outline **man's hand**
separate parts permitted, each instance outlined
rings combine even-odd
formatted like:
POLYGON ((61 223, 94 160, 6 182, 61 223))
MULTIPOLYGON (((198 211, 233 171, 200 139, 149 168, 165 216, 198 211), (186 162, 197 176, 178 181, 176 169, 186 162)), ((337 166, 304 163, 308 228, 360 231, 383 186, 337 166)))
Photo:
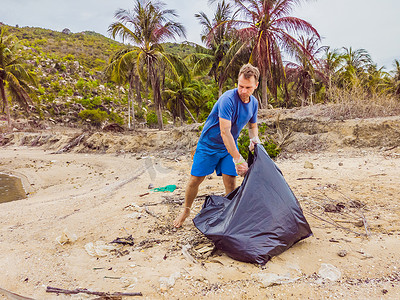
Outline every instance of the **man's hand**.
POLYGON ((253 151, 256 144, 261 144, 261 142, 258 136, 256 136, 251 139, 250 140, 249 150, 252 151, 253 151))
POLYGON ((241 155, 240 156, 240 157, 236 159, 233 159, 233 161, 235 164, 236 171, 238 175, 243 176, 247 173, 248 169, 248 165, 247 163, 241 155))

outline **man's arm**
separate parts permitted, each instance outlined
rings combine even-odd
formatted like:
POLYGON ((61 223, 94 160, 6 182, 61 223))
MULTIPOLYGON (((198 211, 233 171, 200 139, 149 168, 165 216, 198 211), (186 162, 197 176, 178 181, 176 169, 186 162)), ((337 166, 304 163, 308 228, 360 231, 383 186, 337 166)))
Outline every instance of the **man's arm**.
POLYGON ((227 149, 229 153, 233 158, 235 160, 239 160, 240 156, 240 155, 239 151, 238 151, 233 137, 231 133, 231 121, 227 120, 228 119, 219 118, 219 122, 220 126, 221 136, 223 140, 224 144, 227 149))
POLYGON ((235 168, 238 175, 243 176, 245 175, 248 170, 248 166, 247 163, 240 154, 237 148, 233 137, 231 133, 231 121, 221 118, 219 118, 220 126, 221 136, 226 147, 228 151, 233 158, 233 162, 235 163, 235 168))
POLYGON ((247 124, 249 125, 249 138, 251 139, 255 137, 258 137, 258 128, 257 123, 251 123, 247 124))
POLYGON ((250 140, 249 149, 251 151, 255 150, 254 149, 255 144, 261 144, 261 142, 258 136, 258 128, 257 123, 249 123, 249 136, 250 140))

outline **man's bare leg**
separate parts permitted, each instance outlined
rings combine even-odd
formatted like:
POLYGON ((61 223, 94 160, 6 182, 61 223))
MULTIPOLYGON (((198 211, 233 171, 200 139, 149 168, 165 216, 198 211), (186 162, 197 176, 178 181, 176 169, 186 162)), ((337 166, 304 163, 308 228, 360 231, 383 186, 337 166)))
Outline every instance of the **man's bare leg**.
POLYGON ((199 186, 203 181, 205 177, 206 176, 199 177, 191 175, 189 182, 186 188, 185 195, 185 199, 184 206, 183 210, 178 217, 174 220, 173 225, 176 227, 181 227, 185 220, 190 214, 190 209, 197 195, 199 186))
POLYGON ((222 173, 223 181, 225 188, 226 194, 228 194, 233 191, 236 187, 236 176, 227 175, 222 173))

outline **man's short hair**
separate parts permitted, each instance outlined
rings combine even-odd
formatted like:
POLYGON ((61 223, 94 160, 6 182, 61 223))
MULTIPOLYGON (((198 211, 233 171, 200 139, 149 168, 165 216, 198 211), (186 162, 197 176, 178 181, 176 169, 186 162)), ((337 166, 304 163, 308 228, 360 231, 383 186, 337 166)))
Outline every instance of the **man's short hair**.
POLYGON ((256 67, 255 67, 249 63, 244 65, 243 65, 240 70, 239 73, 238 77, 239 77, 243 74, 246 79, 248 79, 254 76, 257 83, 259 80, 260 73, 258 68, 256 67))

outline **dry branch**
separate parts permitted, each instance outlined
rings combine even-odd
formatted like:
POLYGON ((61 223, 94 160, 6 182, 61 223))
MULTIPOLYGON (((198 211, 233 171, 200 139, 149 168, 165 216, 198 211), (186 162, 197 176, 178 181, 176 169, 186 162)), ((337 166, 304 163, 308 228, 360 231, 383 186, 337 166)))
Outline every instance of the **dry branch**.
POLYGON ((322 221, 332 225, 336 227, 353 233, 360 236, 365 236, 367 235, 362 233, 356 232, 346 227, 340 225, 334 222, 335 221, 331 222, 330 221, 319 216, 310 211, 306 211, 304 212, 308 213, 315 218, 316 218, 322 221))
POLYGON ((91 291, 87 289, 83 289, 79 288, 72 290, 70 290, 58 288, 47 286, 46 292, 50 293, 65 294, 70 294, 68 295, 75 294, 84 293, 86 294, 99 296, 106 297, 110 297, 131 296, 143 296, 141 292, 127 293, 116 292, 112 293, 103 292, 91 291))
POLYGON ((60 154, 68 151, 72 148, 80 144, 80 143, 85 136, 85 133, 82 134, 74 139, 73 141, 69 143, 61 149, 57 151, 52 153, 53 154, 60 154))

